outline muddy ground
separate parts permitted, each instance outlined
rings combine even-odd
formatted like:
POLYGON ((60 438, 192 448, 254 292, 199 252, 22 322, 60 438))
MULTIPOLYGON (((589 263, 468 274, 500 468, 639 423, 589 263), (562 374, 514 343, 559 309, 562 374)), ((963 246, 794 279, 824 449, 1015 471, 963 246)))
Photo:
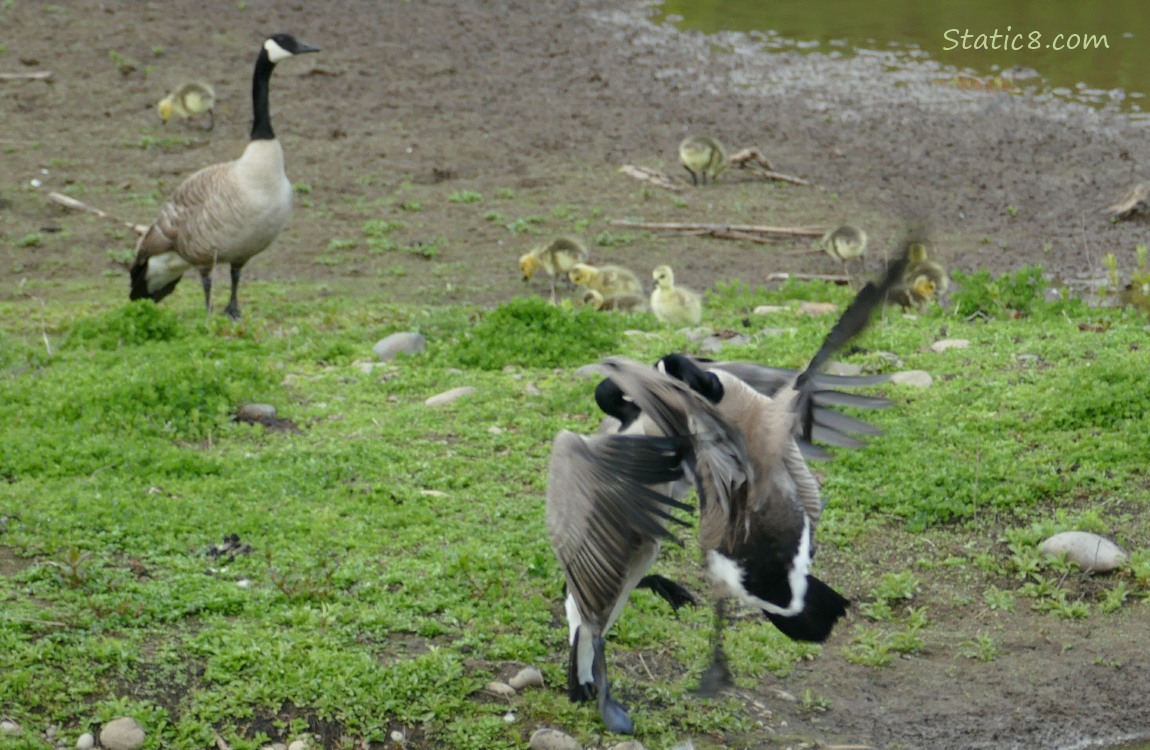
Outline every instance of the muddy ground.
MULTIPOLYGON (((764 52, 747 36, 704 37, 653 23, 645 6, 598 0, 534 2, 348 0, 306 3, 259 1, 202 3, 64 2, 48 5, 18 0, 0 10, 0 72, 53 71, 53 81, 0 82, 0 247, 6 268, 0 298, 126 300, 128 281, 112 260, 132 247, 131 234, 108 221, 67 213, 44 200, 44 190, 61 190, 132 221, 149 222, 156 201, 195 168, 239 154, 248 130, 250 65, 263 35, 287 29, 324 51, 281 64, 272 83, 273 120, 287 152, 289 174, 300 189, 292 225, 244 274, 247 280, 295 280, 301 297, 348 292, 371 303, 497 302, 526 291, 515 269, 516 256, 549 235, 572 232, 592 243, 595 259, 624 262, 642 271, 667 261, 682 282, 701 289, 732 278, 760 284, 771 271, 836 272, 837 266, 823 255, 794 255, 807 241, 762 245, 694 237, 657 237, 609 226, 610 218, 821 227, 849 220, 868 229, 873 256, 891 245, 909 219, 928 222, 942 260, 957 269, 1005 271, 1036 263, 1065 278, 1101 275, 1101 256, 1111 250, 1128 269, 1147 228, 1139 222, 1112 223, 1100 210, 1147 173, 1144 127, 1117 114, 1007 93, 958 89, 930 62, 903 63, 884 53, 835 58, 764 52), (689 130, 712 133, 732 146, 759 146, 778 170, 811 180, 810 188, 763 181, 732 171, 718 185, 678 193, 642 185, 616 171, 625 162, 661 169, 681 180, 675 146, 689 130), (214 132, 176 123, 161 128, 153 106, 166 89, 188 77, 214 82, 220 99, 214 132), (393 224, 373 242, 365 223, 376 218, 393 224), (465 190, 483 197, 464 203, 465 190)), ((833 647, 785 681, 768 678, 755 696, 770 709, 767 733, 894 748, 1056 748, 1150 732, 1150 662, 1145 605, 1075 623, 1029 613, 988 612, 958 574, 933 573, 921 597, 930 609, 932 648, 880 670, 851 664, 833 647), (998 659, 984 663, 954 653, 979 633, 990 633, 1000 645, 998 659), (799 696, 808 688, 831 705, 826 713, 806 713, 776 695, 778 687, 799 696)), ((829 549, 820 564, 865 592, 867 576, 909 561, 886 559, 888 549, 931 551, 909 536, 894 546, 870 539, 861 562, 829 549)), ((184 284, 170 304, 201 305, 197 284, 184 284)))

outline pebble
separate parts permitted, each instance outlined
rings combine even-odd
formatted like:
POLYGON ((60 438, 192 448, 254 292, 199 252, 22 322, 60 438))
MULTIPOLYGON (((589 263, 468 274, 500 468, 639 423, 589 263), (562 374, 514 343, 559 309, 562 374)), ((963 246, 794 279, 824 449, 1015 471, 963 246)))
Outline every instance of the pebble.
POLYGON ((1039 361, 1039 356, 1032 354, 1016 354, 1016 359, 1020 364, 1031 365, 1036 365, 1039 361))
POLYGON ((900 385, 907 385, 922 388, 928 388, 933 384, 933 380, 931 376, 928 372, 920 370, 910 370, 892 374, 889 382, 900 385))
POLYGON ((395 743, 401 743, 405 742, 406 738, 405 734, 401 731, 397 730, 392 730, 389 735, 390 740, 395 743))
POLYGON ((1 721, 0 722, 0 735, 7 736, 14 736, 19 735, 22 731, 22 727, 16 722, 6 719, 1 721))
POLYGON ((527 687, 540 687, 545 684, 543 676, 537 668, 530 666, 523 668, 515 675, 508 680, 508 684, 517 691, 527 687))
POLYGON ((837 311, 837 305, 830 303, 822 303, 805 301, 800 303, 795 315, 800 316, 809 316, 813 317, 825 315, 837 311))
POLYGON ((657 338, 661 335, 657 332, 640 330, 636 329, 629 329, 624 331, 624 335, 630 337, 653 338, 657 338))
POLYGON ((904 361, 898 355, 891 352, 880 351, 876 352, 876 356, 884 361, 893 367, 901 367, 904 365, 904 361))
POLYGON ((417 354, 426 350, 426 340, 424 336, 418 333, 410 332, 401 332, 389 335, 375 344, 372 348, 373 353, 382 361, 388 361, 400 354, 417 354))
POLYGON ((789 309, 785 306, 765 305, 758 305, 753 310, 753 314, 758 315, 767 315, 781 312, 785 312, 789 309))
POLYGON ((637 740, 628 740, 612 746, 609 750, 646 750, 645 746, 637 740))
POLYGON ((261 750, 288 750, 288 746, 283 743, 273 743, 273 744, 262 747, 261 750))
POLYGON ((936 353, 940 353, 950 349, 964 349, 969 347, 971 341, 963 339, 946 339, 937 341, 930 345, 930 350, 936 353))
POLYGON ((530 750, 582 750, 581 745, 571 736, 559 730, 550 728, 540 728, 533 733, 529 741, 530 750))
POLYGON ((708 336, 703 339, 699 345, 701 351, 710 354, 716 354, 720 352, 724 344, 724 340, 716 336, 708 336))
POLYGON ((508 711, 503 717, 504 722, 509 723, 513 723, 516 721, 517 717, 514 711, 508 711))
POLYGON ((1120 567, 1127 560, 1127 554, 1111 540, 1094 533, 1078 531, 1057 533, 1043 542, 1040 548, 1044 555, 1055 557, 1065 554, 1068 559, 1086 572, 1105 573, 1120 567))
POLYGON ((135 750, 143 745, 145 741, 145 732, 137 721, 130 717, 118 717, 106 723, 100 732, 99 738, 100 744, 105 750, 135 750))
POLYGON ((262 404, 255 403, 241 405, 237 408, 236 415, 237 420, 257 423, 261 423, 266 421, 275 419, 277 411, 275 406, 268 404, 262 404))
POLYGON ((309 747, 309 743, 305 739, 296 740, 289 744, 287 750, 305 750, 309 747))
POLYGON ((529 395, 534 396, 538 396, 542 395, 542 391, 532 382, 529 382, 524 385, 524 391, 529 395))
POLYGON ((498 426, 490 426, 487 428, 487 432, 492 435, 498 435, 503 433, 504 429, 498 426))
POLYGON ((704 327, 697 327, 693 328, 683 328, 678 330, 678 333, 685 335, 687 339, 690 343, 697 343, 701 341, 712 333, 711 329, 704 327))
POLYGON ((833 361, 828 363, 824 368, 825 374, 840 376, 858 376, 862 374, 863 370, 860 365, 833 361))
POLYGON ((83 733, 78 738, 75 744, 76 750, 91 750, 95 745, 95 737, 90 733, 83 733))
POLYGON ((465 396, 476 393, 476 388, 469 386, 464 386, 455 388, 428 398, 425 402, 426 407, 434 407, 449 404, 465 396))
POLYGON ((498 697, 509 698, 515 696, 517 692, 515 688, 508 684, 500 681, 493 681, 488 683, 484 686, 484 690, 489 693, 498 697))
POLYGON ((380 363, 370 362, 357 362, 352 365, 357 368, 362 374, 371 374, 372 370, 380 363))

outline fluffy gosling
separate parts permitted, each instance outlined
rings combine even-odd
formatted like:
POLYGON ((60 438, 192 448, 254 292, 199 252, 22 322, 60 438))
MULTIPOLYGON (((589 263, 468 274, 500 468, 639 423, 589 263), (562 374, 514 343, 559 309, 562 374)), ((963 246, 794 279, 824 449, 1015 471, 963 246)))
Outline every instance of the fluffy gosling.
MULTIPOLYGON (((846 267, 847 261, 857 258, 862 259, 865 255, 867 243, 867 234, 862 230, 850 225, 842 225, 824 235, 818 243, 820 248, 830 256, 841 263, 844 276, 847 272, 846 267)), ((865 267, 865 259, 863 263, 865 267)))
POLYGON ((699 294, 687 288, 675 286, 673 271, 669 266, 663 265, 654 269, 652 275, 656 282, 656 287, 650 296, 650 307, 659 320, 674 325, 697 325, 702 319, 702 300, 699 294))
POLYGON ((606 265, 597 267, 584 263, 577 263, 568 272, 568 279, 578 286, 599 292, 605 297, 622 294, 643 294, 642 285, 637 275, 629 269, 615 265, 606 265))
POLYGON ((586 289, 583 298, 583 304, 597 311, 640 312, 645 312, 648 308, 646 299, 641 294, 623 293, 606 296, 593 289, 586 289))
POLYGON ((690 173, 693 185, 705 184, 709 181, 713 182, 726 168, 728 164, 725 151, 721 143, 717 140, 708 136, 694 135, 688 137, 682 141, 679 147, 679 154, 681 162, 686 170, 690 173))
POLYGON ((210 132, 214 127, 214 116, 215 94, 213 87, 209 84, 204 82, 192 81, 181 85, 161 100, 157 105, 158 112, 164 125, 174 116, 184 120, 188 120, 201 114, 207 113, 210 118, 206 129, 210 132))
POLYGON ((555 283, 557 277, 570 271, 575 265, 587 261, 589 257, 587 249, 578 241, 570 238, 560 237, 548 244, 526 253, 519 258, 519 265, 525 284, 541 269, 547 273, 550 278, 550 300, 555 303, 555 283))

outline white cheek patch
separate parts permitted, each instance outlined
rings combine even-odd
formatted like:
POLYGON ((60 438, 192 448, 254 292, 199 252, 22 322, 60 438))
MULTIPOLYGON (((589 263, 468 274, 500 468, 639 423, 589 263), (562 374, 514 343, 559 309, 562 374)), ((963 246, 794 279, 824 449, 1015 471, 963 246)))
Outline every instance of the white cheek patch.
POLYGON ((268 38, 264 44, 264 48, 268 55, 270 62, 277 63, 293 55, 292 53, 286 50, 273 39, 268 38))

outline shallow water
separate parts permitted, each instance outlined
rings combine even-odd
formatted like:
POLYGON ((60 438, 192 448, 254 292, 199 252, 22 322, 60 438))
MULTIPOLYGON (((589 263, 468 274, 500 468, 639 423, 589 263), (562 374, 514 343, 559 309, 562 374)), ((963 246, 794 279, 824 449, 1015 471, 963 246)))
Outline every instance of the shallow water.
POLYGON ((1143 0, 1113 0, 1104 6, 1082 3, 1017 0, 1009 10, 993 0, 939 0, 929 3, 908 3, 892 0, 872 0, 866 4, 842 3, 837 0, 776 0, 767 4, 759 0, 664 0, 663 13, 684 27, 710 32, 723 30, 773 32, 779 46, 843 53, 856 48, 902 50, 913 56, 924 56, 987 76, 1015 66, 1032 69, 1043 78, 1019 81, 1019 85, 1036 85, 1057 95, 1098 104, 1113 103, 1134 112, 1150 109, 1150 103, 1143 96, 1150 88, 1150 17, 1143 0), (1086 49, 1088 36, 1095 37, 1095 49, 1086 49), (990 37, 996 30, 1002 35, 997 42, 990 37), (1076 44, 1079 49, 1056 49, 1076 44), (1004 50, 1006 44, 1023 49, 1004 50))

